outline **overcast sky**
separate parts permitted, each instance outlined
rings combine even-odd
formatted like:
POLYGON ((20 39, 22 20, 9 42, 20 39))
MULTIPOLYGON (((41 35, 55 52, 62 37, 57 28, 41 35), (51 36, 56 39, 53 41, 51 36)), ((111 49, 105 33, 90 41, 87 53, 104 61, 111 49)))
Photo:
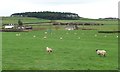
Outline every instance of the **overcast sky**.
POLYGON ((37 11, 35 12, 42 11, 48 11, 63 12, 70 12, 79 14, 79 16, 87 18, 97 18, 112 17, 118 17, 118 4, 119 0, 1 0, 0 3, 0 16, 9 16, 14 13, 27 12, 32 12, 37 11))

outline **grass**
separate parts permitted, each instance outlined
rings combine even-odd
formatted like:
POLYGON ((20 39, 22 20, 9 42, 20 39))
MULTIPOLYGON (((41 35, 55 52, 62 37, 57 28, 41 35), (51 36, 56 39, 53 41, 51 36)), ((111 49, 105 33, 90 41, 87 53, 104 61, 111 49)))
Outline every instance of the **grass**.
MULTIPOLYGON (((43 19, 31 17, 2 17, 2 23, 5 24, 13 23, 17 24, 19 19, 22 20, 23 23, 30 23, 43 22, 50 22, 50 20, 43 19)), ((93 23, 97 23, 111 25, 117 25, 118 24, 118 20, 108 20, 102 19, 104 20, 96 19, 81 19, 77 20, 54 20, 52 21, 59 22, 64 22, 62 23, 66 22, 64 23, 69 22, 85 22, 85 23, 87 22, 90 23, 88 22, 93 23)))
MULTIPOLYGON (((77 20, 53 20, 56 22, 64 22, 62 23, 71 22, 83 22, 87 23, 85 22, 90 23, 88 22, 92 23, 96 23, 105 24, 102 26, 81 26, 80 24, 80 28, 90 28, 100 30, 118 30, 118 20, 106 20, 102 19, 104 20, 94 19, 81 19, 77 20)), ((47 23, 38 23, 41 22, 50 22, 50 20, 40 19, 40 18, 26 17, 3 17, 2 20, 2 24, 18 24, 18 22, 19 18, 23 23, 28 23, 25 25, 30 25, 36 28, 37 26, 37 28, 41 28, 41 26, 44 26, 44 28, 47 24, 48 26, 51 24, 47 23)), ((60 26, 60 29, 64 27, 60 26)))
POLYGON ((118 68, 118 41, 117 34, 101 34, 94 30, 88 31, 89 30, 84 31, 80 30, 69 31, 63 30, 53 30, 52 33, 45 34, 44 32, 48 30, 44 30, 40 31, 24 32, 20 32, 21 36, 17 36, 15 35, 19 32, 7 32, 9 33, 3 32, 3 43, 2 41, 3 47, 2 51, 3 53, 3 70, 89 70, 87 69, 94 70, 117 70, 118 68), (96 54, 96 49, 103 49, 107 50, 107 57, 101 57, 96 54), (45 49, 47 46, 53 48, 53 50, 54 50, 52 54, 48 54, 45 50, 45 49), (47 39, 43 39, 44 36, 47 36, 47 39), (58 38, 63 37, 62 41, 58 38), (33 35, 37 36, 34 39, 33 35), (97 37, 95 37, 95 34, 97 34, 97 37), (77 38, 81 37, 80 38, 80 39, 77 38))
POLYGON ((0 71, 2 71, 2 33, 0 33, 0 71))
POLYGON ((117 70, 118 68, 118 37, 117 39, 118 34, 116 33, 104 34, 106 33, 99 33, 96 31, 103 30, 118 30, 118 25, 117 20, 93 20, 89 19, 71 20, 54 20, 57 22, 93 22, 97 23, 106 24, 102 26, 80 26, 80 28, 88 28, 97 29, 95 30, 78 30, 70 31, 64 30, 64 27, 66 26, 52 26, 48 23, 44 25, 44 23, 38 24, 35 23, 40 22, 48 22, 51 20, 40 19, 36 18, 20 17, 3 17, 2 19, 3 19, 2 24, 8 24, 13 23, 17 24, 18 19, 22 19, 20 20, 24 23, 31 23, 33 24, 28 24, 33 26, 33 28, 45 28, 46 30, 33 31, 27 32, 3 32, 2 35, 2 69, 5 70, 117 70), (107 52, 107 56, 105 57, 101 57, 96 54, 96 49, 105 49, 107 52), (52 54, 48 54, 45 50, 45 49, 47 46, 53 48, 53 50, 54 50, 52 54), (17 36, 15 35, 19 33, 22 35, 18 36, 17 36), (47 36, 47 39, 43 39, 44 36, 47 36), (49 31, 50 28, 52 28, 52 32, 49 31), (60 28, 57 30, 55 30, 56 27, 60 28), (47 34, 43 33, 47 31, 48 32, 47 34), (60 40, 60 38, 61 37, 64 39, 60 40), (35 35, 37 37, 32 37, 35 35), (96 37, 94 36, 97 35, 96 37))
POLYGON ((79 26, 82 28, 90 28, 100 30, 108 30, 106 31, 111 30, 118 30, 118 20, 106 20, 102 19, 104 20, 96 19, 81 19, 77 20, 56 20, 56 22, 64 22, 62 23, 71 22, 77 22, 90 23, 94 23, 105 24, 101 26, 95 26, 93 25, 89 26, 79 26))
POLYGON ((58 22, 85 22, 86 24, 86 22, 90 23, 88 22, 93 23, 97 23, 104 24, 113 25, 118 24, 118 20, 108 20, 102 19, 104 20, 96 19, 81 19, 77 20, 55 20, 58 22))
POLYGON ((49 22, 51 20, 39 19, 41 18, 28 17, 2 17, 2 24, 18 24, 18 20, 20 19, 23 23, 30 23, 43 22, 49 22))

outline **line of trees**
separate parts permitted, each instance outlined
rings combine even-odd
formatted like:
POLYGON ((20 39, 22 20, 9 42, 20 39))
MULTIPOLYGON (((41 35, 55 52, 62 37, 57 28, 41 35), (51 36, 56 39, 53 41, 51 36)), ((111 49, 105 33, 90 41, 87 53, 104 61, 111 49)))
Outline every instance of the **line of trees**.
POLYGON ((11 15, 12 17, 16 16, 27 17, 33 17, 47 19, 52 20, 56 20, 60 19, 64 20, 68 19, 67 20, 69 19, 70 20, 74 19, 72 20, 77 19, 79 19, 80 18, 78 14, 74 13, 62 12, 52 12, 48 11, 45 11, 41 12, 29 12, 19 13, 15 13, 11 15))

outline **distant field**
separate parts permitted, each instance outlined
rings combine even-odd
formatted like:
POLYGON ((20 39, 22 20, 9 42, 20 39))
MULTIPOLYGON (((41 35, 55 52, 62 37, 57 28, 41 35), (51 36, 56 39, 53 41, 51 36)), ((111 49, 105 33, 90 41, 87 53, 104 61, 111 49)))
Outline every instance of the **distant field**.
MULTIPOLYGON (((2 17, 2 22, 3 24, 16 23, 17 24, 19 19, 22 20, 23 23, 30 23, 43 22, 50 22, 50 20, 41 19, 37 18, 29 17, 2 17)), ((78 20, 54 20, 52 21, 61 22, 87 22, 98 23, 111 25, 112 23, 113 25, 118 24, 118 20, 106 20, 102 19, 104 20, 94 19, 82 19, 78 20)))
POLYGON ((102 19, 104 20, 100 19, 102 20, 98 19, 82 19, 78 20, 56 20, 59 22, 90 22, 94 23, 107 24, 109 25, 114 24, 112 25, 118 24, 118 21, 116 20, 108 20, 102 19))
POLYGON ((78 20, 55 20, 58 22, 81 22, 90 23, 94 23, 105 24, 102 26, 79 26, 82 28, 90 28, 100 30, 118 30, 118 20, 106 20, 92 19, 82 19, 78 20))
POLYGON ((41 19, 37 18, 27 17, 3 17, 2 19, 2 23, 5 24, 18 24, 18 20, 20 19, 23 23, 30 23, 43 22, 49 22, 50 20, 41 19))
MULTIPOLYGON (((105 24, 102 26, 83 26, 81 25, 78 27, 83 28, 90 28, 100 30, 118 30, 118 21, 116 20, 105 20, 91 19, 82 19, 78 20, 52 20, 56 22, 64 22, 62 23, 70 22, 83 22, 87 23, 85 22, 90 23, 88 22, 92 23, 96 23, 105 24)), ((3 17, 2 20, 2 24, 12 24, 10 23, 14 24, 18 24, 18 20, 20 19, 23 23, 28 23, 25 25, 29 24, 27 25, 31 25, 36 28, 37 26, 37 28, 41 28, 42 26, 46 27, 44 26, 49 27, 50 24, 48 23, 41 23, 44 22, 50 22, 51 20, 40 19, 36 18, 26 17, 3 17)), ((63 28, 62 29, 66 26, 59 26, 59 28, 63 28)))
POLYGON ((89 70, 87 69, 94 70, 116 70, 118 67, 118 41, 117 34, 100 34, 95 31, 73 31, 57 30, 53 30, 51 35, 49 32, 48 34, 44 34, 45 31, 41 31, 25 32, 20 32, 21 36, 16 36, 17 32, 3 33, 3 70, 89 70), (107 57, 101 57, 96 54, 96 49, 103 49, 107 50, 107 57), (53 48, 53 50, 54 50, 52 54, 47 54, 45 50, 45 49, 47 46, 53 48), (43 39, 44 36, 47 36, 47 39, 43 39), (63 36, 63 40, 58 39, 63 36), (95 34, 97 34, 97 37, 95 37, 95 34), (35 35, 36 37, 34 38, 33 36, 35 35), (79 38, 80 36, 80 40, 79 38))
POLYGON ((80 30, 76 30, 70 31, 64 30, 65 26, 57 25, 59 26, 52 26, 52 25, 48 23, 44 25, 44 23, 36 24, 36 22, 50 22, 50 20, 39 19, 35 18, 30 18, 24 17, 26 18, 20 17, 14 17, 12 18, 7 17, 3 18, 3 24, 16 23, 17 23, 18 19, 21 19, 23 23, 33 23, 28 25, 32 25, 34 29, 38 29, 45 28, 44 30, 35 30, 27 32, 3 32, 2 35, 2 69, 5 70, 117 70, 118 68, 118 34, 116 33, 99 33, 97 32, 102 30, 105 31, 107 30, 114 31, 118 30, 118 25, 117 20, 93 20, 89 19, 83 20, 85 19, 77 20, 54 20, 57 22, 93 22, 105 24, 106 25, 100 26, 79 26, 80 30), (107 52, 107 56, 105 57, 101 57, 96 54, 96 49, 105 49, 107 52), (48 54, 45 50, 45 49, 47 46, 53 48, 53 52, 52 54, 48 54), (91 28, 96 30, 81 30, 81 28, 91 28), (42 38, 45 36, 47 36, 46 40, 42 38), (16 36, 16 34, 20 34, 20 36, 16 36), (57 31, 56 27, 60 28, 57 31), (64 39, 60 40, 60 38, 61 37, 64 39), (37 37, 32 37, 35 35, 37 37), (44 33, 47 32, 47 34, 44 33))

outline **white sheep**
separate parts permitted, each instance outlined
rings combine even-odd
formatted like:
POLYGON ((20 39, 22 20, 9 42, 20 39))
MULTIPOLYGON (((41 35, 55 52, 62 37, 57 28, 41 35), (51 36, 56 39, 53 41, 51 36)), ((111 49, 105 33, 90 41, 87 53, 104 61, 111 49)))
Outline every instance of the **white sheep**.
POLYGON ((95 37, 97 37, 97 34, 95 34, 95 37))
POLYGON ((46 50, 49 54, 53 51, 52 48, 46 47, 46 50))
POLYGON ((42 38, 46 39, 48 37, 45 36, 42 38))
POLYGON ((19 36, 19 34, 16 34, 16 36, 19 36))
POLYGON ((117 37, 118 39, 118 36, 117 37))
POLYGON ((106 50, 98 50, 97 48, 96 53, 101 56, 106 56, 106 50))
POLYGON ((47 32, 44 33, 47 34, 47 32))
POLYGON ((32 37, 37 37, 35 35, 32 37))
POLYGON ((80 39, 80 37, 77 38, 80 39))
POLYGON ((20 36, 20 32, 19 34, 16 34, 16 36, 20 36))
POLYGON ((60 37, 61 40, 64 38, 60 37))

